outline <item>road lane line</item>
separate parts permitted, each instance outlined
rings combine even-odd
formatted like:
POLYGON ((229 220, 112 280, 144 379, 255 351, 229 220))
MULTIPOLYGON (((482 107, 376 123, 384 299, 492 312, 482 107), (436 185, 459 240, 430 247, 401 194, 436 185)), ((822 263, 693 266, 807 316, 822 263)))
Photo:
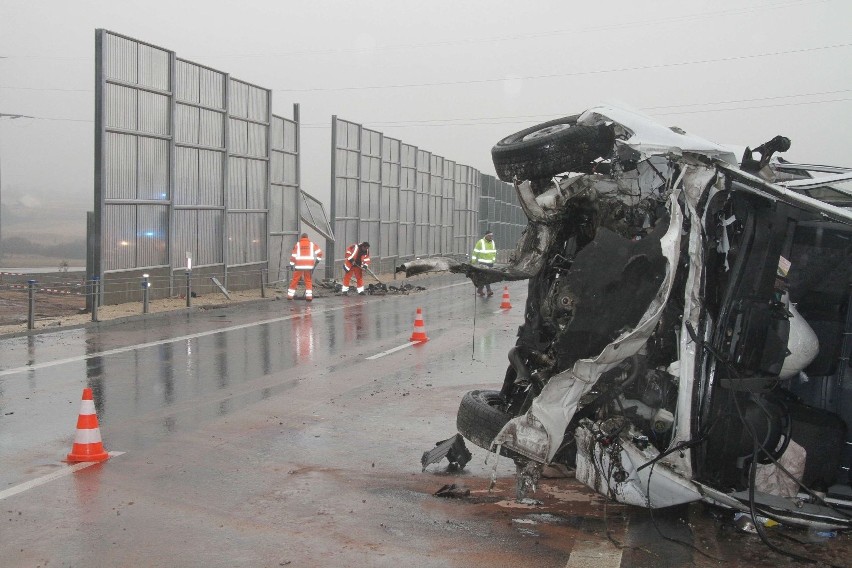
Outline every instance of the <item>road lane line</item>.
POLYGON ((383 352, 377 354, 366 358, 366 360, 374 360, 401 350, 417 344, 421 343, 421 341, 411 341, 405 344, 383 352))
MULTIPOLYGON (((607 538, 600 538, 596 539, 588 538, 587 539, 577 540, 574 545, 570 554, 565 568, 620 568, 623 554, 623 549, 617 546, 607 538)), ((627 527, 627 523, 625 523, 624 532, 626 535, 627 527)))
POLYGON ((8 375, 55 366, 63 364, 82 361, 98 357, 108 356, 165 344, 174 343, 237 330, 299 318, 309 313, 316 314, 340 310, 349 306, 336 307, 317 310, 313 309, 309 312, 303 312, 286 316, 223 328, 156 341, 139 344, 63 359, 8 369, 0 371, 0 376, 8 375))
MULTIPOLYGON (((151 342, 139 344, 57 360, 8 369, 0 370, 0 377, 71 363, 83 361, 94 358, 108 356, 166 344, 179 342, 252 327, 285 321, 302 317, 308 313, 318 314, 341 310, 352 306, 347 304, 331 308, 313 309, 309 312, 301 312, 296 314, 228 327, 151 342)), ((467 281, 430 289, 435 291, 467 284, 467 281)))
MULTIPOLYGON (((20 484, 4 490, 0 492, 0 500, 4 499, 57 479, 99 463, 104 462, 81 462, 32 480, 20 484)), ((113 451, 109 452, 110 457, 116 457, 124 454, 126 452, 113 451)))

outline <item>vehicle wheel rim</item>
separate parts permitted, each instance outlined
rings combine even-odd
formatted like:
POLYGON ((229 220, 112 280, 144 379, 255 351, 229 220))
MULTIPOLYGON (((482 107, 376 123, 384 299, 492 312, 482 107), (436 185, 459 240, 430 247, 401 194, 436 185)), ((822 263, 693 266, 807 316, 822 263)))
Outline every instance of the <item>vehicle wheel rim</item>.
POLYGON ((563 130, 570 128, 572 126, 569 124, 557 124, 533 132, 528 134, 522 138, 522 141, 526 141, 544 137, 563 130))

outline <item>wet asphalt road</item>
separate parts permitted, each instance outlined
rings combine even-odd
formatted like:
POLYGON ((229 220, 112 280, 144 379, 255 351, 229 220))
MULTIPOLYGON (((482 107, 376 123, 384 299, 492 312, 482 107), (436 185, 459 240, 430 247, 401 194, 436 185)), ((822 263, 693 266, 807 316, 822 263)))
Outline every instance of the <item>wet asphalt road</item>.
POLYGON ((0 510, 0 566, 685 566, 780 564, 748 535, 719 533, 719 523, 698 505, 656 513, 652 522, 647 512, 608 503, 571 479, 543 480, 532 505, 514 502, 514 465, 504 458, 496 463, 497 486, 486 491, 495 462, 485 463, 486 452, 467 444, 475 456, 462 473, 445 472, 446 461, 421 472, 420 455, 437 441, 455 434, 455 413, 463 392, 476 388, 499 388, 516 329, 522 322, 526 283, 509 284, 512 310, 499 310, 502 287, 487 301, 475 299, 470 283, 453 276, 429 280, 427 291, 404 296, 326 297, 306 302, 268 301, 234 308, 164 315, 84 329, 0 340, 0 493, 0 510), (125 454, 66 475, 69 466, 62 461, 72 446, 82 387, 92 387, 105 448, 125 454), (416 307, 422 307, 428 343, 391 351, 409 343, 416 307), (472 490, 465 500, 440 499, 430 495, 445 483, 456 483, 472 490), (666 535, 701 547, 708 557, 659 537, 658 526, 666 535))

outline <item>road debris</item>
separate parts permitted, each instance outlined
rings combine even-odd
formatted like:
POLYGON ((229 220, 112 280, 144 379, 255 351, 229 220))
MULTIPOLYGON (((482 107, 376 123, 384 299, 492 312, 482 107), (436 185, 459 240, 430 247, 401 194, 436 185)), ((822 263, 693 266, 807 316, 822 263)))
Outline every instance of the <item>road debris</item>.
POLYGON ((448 471, 454 471, 462 469, 471 459, 472 455, 465 445, 463 437, 458 433, 450 438, 436 443, 435 448, 424 453, 421 458, 422 471, 425 471, 428 465, 438 462, 445 457, 449 460, 448 471))
POLYGON ((433 494, 435 497, 454 498, 464 498, 470 496, 470 489, 464 486, 453 483, 454 484, 446 484, 433 494))

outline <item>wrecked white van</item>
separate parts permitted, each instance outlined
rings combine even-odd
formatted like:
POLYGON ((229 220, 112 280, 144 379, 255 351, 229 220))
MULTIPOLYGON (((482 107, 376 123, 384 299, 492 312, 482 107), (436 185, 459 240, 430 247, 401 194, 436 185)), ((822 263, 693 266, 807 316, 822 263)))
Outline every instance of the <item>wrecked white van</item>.
POLYGON ((847 475, 850 455, 845 421, 852 411, 852 308, 852 193, 841 186, 852 177, 851 169, 791 164, 774 156, 790 148, 790 141, 780 136, 753 150, 742 151, 710 142, 617 107, 597 107, 578 115, 535 126, 502 139, 491 151, 499 178, 513 182, 529 223, 508 265, 485 269, 446 259, 423 259, 400 266, 408 275, 437 268, 465 273, 476 283, 530 279, 525 314, 501 389, 467 392, 458 410, 457 429, 469 441, 515 460, 520 494, 534 488, 544 466, 560 464, 575 469, 577 480, 618 502, 654 508, 701 500, 793 524, 828 529, 852 527, 847 475))

